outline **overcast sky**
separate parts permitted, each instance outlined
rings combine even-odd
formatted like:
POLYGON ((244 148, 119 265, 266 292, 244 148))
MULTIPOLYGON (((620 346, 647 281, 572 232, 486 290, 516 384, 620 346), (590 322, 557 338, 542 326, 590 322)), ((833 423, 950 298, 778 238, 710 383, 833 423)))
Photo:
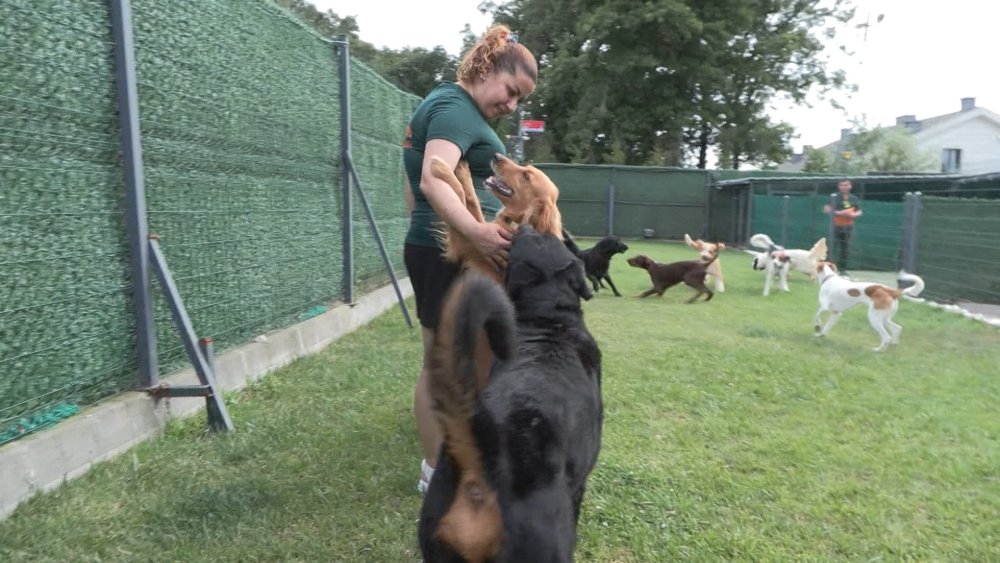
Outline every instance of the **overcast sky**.
MULTIPOLYGON (((977 105, 1000 114, 1000 79, 997 37, 1000 33, 1000 3, 995 0, 950 0, 944 3, 925 0, 860 0, 855 23, 870 21, 867 36, 860 30, 843 31, 843 38, 857 54, 852 58, 843 57, 832 44, 826 55, 859 87, 855 94, 841 93, 837 95, 846 111, 832 109, 828 103, 816 100, 812 108, 793 108, 783 104, 772 113, 774 119, 787 121, 795 126, 798 136, 792 143, 797 152, 806 144, 818 146, 837 140, 841 128, 850 127, 852 119, 863 119, 869 127, 894 124, 897 115, 912 114, 921 119, 958 111, 962 97, 975 97, 977 105)), ((319 10, 331 9, 340 16, 356 15, 362 39, 377 46, 390 48, 443 46, 450 54, 459 55, 462 28, 467 22, 477 34, 489 27, 491 18, 478 12, 479 0, 435 0, 431 2, 405 2, 398 0, 312 0, 319 10)))

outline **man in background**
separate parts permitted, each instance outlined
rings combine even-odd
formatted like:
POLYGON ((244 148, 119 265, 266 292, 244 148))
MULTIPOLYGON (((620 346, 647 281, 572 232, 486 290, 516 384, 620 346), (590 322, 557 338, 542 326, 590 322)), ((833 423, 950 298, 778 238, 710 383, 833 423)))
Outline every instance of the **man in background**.
POLYGON ((824 207, 824 213, 831 215, 833 239, 833 256, 839 270, 843 273, 847 272, 850 244, 855 220, 862 215, 859 199, 851 193, 853 183, 845 178, 838 183, 838 193, 833 196, 830 203, 824 207))

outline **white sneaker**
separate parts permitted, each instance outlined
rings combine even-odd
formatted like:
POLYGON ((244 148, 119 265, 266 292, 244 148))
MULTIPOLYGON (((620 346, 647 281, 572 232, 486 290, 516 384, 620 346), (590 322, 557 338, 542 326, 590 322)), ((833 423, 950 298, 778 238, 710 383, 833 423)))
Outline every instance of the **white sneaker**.
POLYGON ((434 473, 435 469, 427 464, 426 460, 421 460, 421 475, 418 481, 417 488, 418 492, 422 495, 426 493, 434 473))

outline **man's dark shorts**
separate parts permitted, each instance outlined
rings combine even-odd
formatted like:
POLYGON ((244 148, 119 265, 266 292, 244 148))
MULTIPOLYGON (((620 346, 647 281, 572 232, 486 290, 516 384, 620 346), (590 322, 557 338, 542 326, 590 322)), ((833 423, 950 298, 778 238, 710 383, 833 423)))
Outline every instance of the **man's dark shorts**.
POLYGON ((414 291, 418 317, 422 326, 426 328, 435 329, 438 325, 441 306, 448 289, 460 272, 460 265, 444 260, 441 248, 409 244, 404 244, 404 263, 414 291))

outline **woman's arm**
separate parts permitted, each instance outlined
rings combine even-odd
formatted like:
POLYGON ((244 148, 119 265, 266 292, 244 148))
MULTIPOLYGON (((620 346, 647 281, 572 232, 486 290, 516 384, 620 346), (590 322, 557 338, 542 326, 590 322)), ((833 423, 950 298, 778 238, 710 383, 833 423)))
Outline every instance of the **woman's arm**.
POLYGON ((434 139, 426 143, 422 164, 420 189, 435 211, 450 228, 455 229, 464 236, 475 243, 480 252, 502 267, 506 265, 510 234, 507 230, 495 223, 479 223, 468 211, 449 185, 444 181, 434 177, 430 168, 431 156, 437 156, 446 162, 452 170, 456 167, 461 156, 461 152, 458 146, 448 140, 434 139))

